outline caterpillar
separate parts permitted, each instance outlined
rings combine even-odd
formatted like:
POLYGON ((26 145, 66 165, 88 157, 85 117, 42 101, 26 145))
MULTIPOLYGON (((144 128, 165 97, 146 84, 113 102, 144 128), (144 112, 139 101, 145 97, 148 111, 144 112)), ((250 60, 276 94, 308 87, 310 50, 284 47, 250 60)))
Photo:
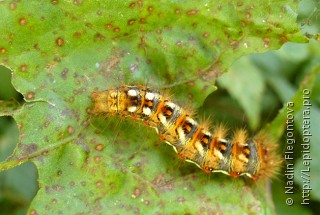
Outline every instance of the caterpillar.
POLYGON ((227 135, 227 129, 221 125, 214 127, 211 132, 206 123, 199 123, 193 118, 193 114, 178 105, 163 93, 156 90, 141 86, 121 86, 112 88, 102 91, 93 91, 90 96, 93 102, 93 108, 91 112, 93 115, 116 114, 123 116, 142 120, 148 126, 155 128, 161 140, 172 146, 181 159, 193 163, 206 172, 220 172, 235 177, 245 175, 254 180, 261 179, 271 178, 278 172, 281 165, 281 160, 279 156, 276 152, 277 145, 273 142, 269 142, 265 136, 258 135, 252 138, 249 138, 246 130, 240 129, 235 132, 230 139, 227 135))

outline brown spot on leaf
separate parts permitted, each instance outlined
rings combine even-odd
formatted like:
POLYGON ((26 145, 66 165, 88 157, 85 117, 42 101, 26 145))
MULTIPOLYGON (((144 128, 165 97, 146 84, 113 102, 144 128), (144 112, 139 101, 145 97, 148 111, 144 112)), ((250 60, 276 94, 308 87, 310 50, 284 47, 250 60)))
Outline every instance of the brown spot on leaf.
POLYGON ((89 28, 93 28, 93 24, 88 22, 84 24, 86 25, 85 26, 89 28))
POLYGON ((118 28, 114 28, 113 31, 115 32, 119 32, 120 30, 120 28, 116 27, 118 28))
POLYGON ((140 196, 141 194, 141 190, 139 188, 135 188, 133 196, 135 197, 133 198, 136 198, 140 196))
POLYGON ((94 159, 94 160, 97 164, 100 160, 100 156, 95 156, 94 159))
POLYGON ((175 12, 176 14, 180 14, 181 12, 181 10, 180 9, 176 9, 175 12))
POLYGON ((100 33, 96 33, 95 36, 95 38, 101 41, 105 40, 105 36, 100 33))
POLYGON ((59 3, 59 0, 51 0, 51 2, 54 6, 55 5, 59 3))
POLYGON ((188 12, 187 10, 187 15, 195 15, 199 12, 196 10, 189 10, 188 12))
POLYGON ((68 126, 68 128, 67 129, 69 134, 72 134, 74 131, 72 126, 68 126))
POLYGON ((149 6, 148 9, 149 12, 152 12, 153 11, 153 7, 151 6, 149 6))
POLYGON ((64 40, 60 37, 56 39, 56 43, 58 46, 62 46, 64 44, 64 40))
POLYGON ((78 38, 82 37, 81 36, 81 33, 79 32, 75 32, 73 35, 73 37, 78 38))
POLYGON ((240 0, 237 4, 238 7, 242 6, 243 4, 242 0, 241 2, 240 0))
POLYGON ((19 20, 19 24, 22 25, 26 25, 27 24, 27 20, 24 18, 20 18, 19 20))
POLYGON ((97 139, 96 138, 92 138, 90 141, 90 144, 98 142, 97 141, 97 139))
POLYGON ((251 14, 250 13, 246 13, 246 18, 249 19, 251 18, 251 14))
POLYGON ((53 187, 52 188, 56 191, 60 191, 64 189, 62 186, 58 185, 53 185, 53 187))
POLYGON ((188 85, 193 87, 194 85, 195 87, 195 83, 192 81, 187 83, 188 85))
POLYGON ((230 46, 234 49, 238 48, 238 46, 239 44, 237 40, 230 40, 229 43, 230 46))
POLYGON ((88 107, 87 109, 86 107, 86 112, 89 114, 93 114, 93 110, 92 109, 88 107))
POLYGON ((39 44, 37 43, 32 46, 38 51, 40 51, 39 44))
POLYGON ((27 65, 21 65, 20 69, 22 70, 20 71, 24 71, 22 72, 27 71, 27 65))
POLYGON ((144 48, 146 44, 146 39, 143 35, 140 39, 141 43, 138 44, 139 49, 140 48, 144 48))
POLYGON ((178 197, 177 200, 180 204, 181 203, 185 202, 185 198, 183 197, 178 197))
POLYGON ((31 99, 34 98, 35 94, 34 92, 28 92, 25 98, 27 99, 31 99))
POLYGON ((132 8, 134 8, 136 4, 134 3, 136 2, 131 2, 133 3, 130 3, 129 7, 132 8))
POLYGON ((146 200, 145 199, 144 204, 148 206, 149 204, 150 206, 150 201, 148 200, 146 200))
POLYGON ((279 42, 280 40, 280 44, 284 44, 284 43, 288 42, 288 40, 286 36, 281 36, 279 42))
POLYGON ((109 23, 107 24, 105 24, 105 28, 110 29, 114 26, 113 25, 109 23))
POLYGON ((82 4, 82 1, 84 0, 75 0, 72 2, 76 5, 78 5, 82 4))
POLYGON ((50 123, 48 120, 46 120, 43 125, 45 126, 43 127, 48 127, 50 123))
POLYGON ((132 25, 137 21, 135 19, 132 19, 128 20, 128 25, 132 25))
POLYGON ((243 27, 244 27, 248 24, 244 21, 241 21, 242 28, 243 27))
POLYGON ((204 34, 203 32, 203 37, 206 38, 208 38, 209 35, 206 31, 204 34))
POLYGON ((140 18, 140 20, 139 20, 141 24, 147 23, 146 22, 145 18, 140 18))
POLYGON ((103 76, 107 78, 110 78, 110 71, 117 70, 120 63, 121 58, 123 57, 123 53, 118 53, 118 51, 114 50, 113 51, 113 55, 108 58, 102 62, 101 61, 99 73, 103 76))
POLYGON ((101 187, 103 184, 103 182, 101 181, 97 181, 96 184, 97 187, 101 187))
POLYGON ((82 186, 86 186, 86 182, 84 181, 82 181, 81 184, 82 186))
POLYGON ((30 215, 37 215, 37 214, 36 210, 32 209, 30 213, 30 215))
POLYGON ((131 64, 129 68, 130 71, 133 72, 137 71, 138 67, 138 65, 136 64, 131 64))
POLYGON ((98 151, 101 151, 103 149, 103 145, 101 144, 98 145, 94 148, 98 151))
POLYGON ((23 124, 21 124, 17 123, 18 129, 21 130, 23 128, 23 124))
POLYGON ((45 186, 45 192, 48 194, 52 193, 51 192, 51 188, 49 186, 45 186))
POLYGON ((263 41, 267 43, 271 42, 270 41, 270 38, 264 38, 263 41))
POLYGON ((0 48, 0 53, 6 53, 6 49, 4 48, 0 48))
POLYGON ((54 60, 56 62, 61 62, 61 58, 59 57, 55 57, 54 60))
POLYGON ((37 152, 37 145, 35 144, 27 144, 29 145, 25 144, 18 144, 18 147, 21 148, 22 152, 23 150, 22 154, 25 155, 29 155, 35 152, 36 150, 37 152))
POLYGON ((10 5, 10 9, 13 10, 16 8, 16 3, 11 3, 10 5))
POLYGON ((58 203, 57 202, 57 198, 56 200, 55 198, 50 201, 54 204, 58 203))
POLYGON ((65 81, 67 79, 67 75, 69 70, 67 68, 63 68, 65 69, 61 72, 61 76, 65 81))

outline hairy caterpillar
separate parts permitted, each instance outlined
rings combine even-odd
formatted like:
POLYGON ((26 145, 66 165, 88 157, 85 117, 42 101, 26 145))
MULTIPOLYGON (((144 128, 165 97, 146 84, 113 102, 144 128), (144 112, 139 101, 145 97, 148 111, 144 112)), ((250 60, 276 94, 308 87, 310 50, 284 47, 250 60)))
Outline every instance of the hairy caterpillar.
POLYGON ((262 179, 273 177, 279 168, 281 161, 280 157, 276 153, 276 145, 273 143, 266 143, 267 138, 261 137, 248 138, 246 130, 241 129, 235 132, 231 138, 227 138, 227 131, 222 125, 213 128, 213 131, 209 131, 208 126, 197 122, 189 112, 173 102, 163 94, 155 90, 139 86, 121 86, 102 91, 95 91, 91 93, 91 98, 94 104, 92 114, 97 115, 108 114, 118 114, 124 116, 130 116, 137 119, 143 120, 145 124, 156 129, 161 139, 173 147, 176 152, 182 159, 195 164, 206 172, 219 172, 236 177, 245 175, 253 179, 262 179))

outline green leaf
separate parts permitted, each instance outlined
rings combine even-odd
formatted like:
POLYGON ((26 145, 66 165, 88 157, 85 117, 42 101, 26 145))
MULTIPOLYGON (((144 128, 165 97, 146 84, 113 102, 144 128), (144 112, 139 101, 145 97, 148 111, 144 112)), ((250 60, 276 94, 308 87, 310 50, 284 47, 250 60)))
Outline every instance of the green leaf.
MULTIPOLYGON (((310 214, 311 212, 306 209, 306 205, 300 205, 303 200, 302 195, 306 198, 305 202, 310 202, 310 199, 319 199, 319 194, 317 191, 317 183, 314 183, 320 178, 320 172, 318 165, 317 151, 320 150, 317 144, 320 138, 317 129, 317 122, 319 122, 319 108, 315 107, 307 108, 304 96, 310 97, 317 78, 319 81, 320 65, 314 67, 301 83, 299 89, 295 94, 279 112, 278 116, 269 124, 264 127, 261 132, 263 133, 267 133, 275 139, 280 139, 281 136, 286 136, 283 154, 284 153, 291 158, 299 157, 296 154, 303 143, 303 141, 300 142, 297 136, 291 137, 292 131, 287 125, 294 125, 294 131, 299 131, 302 135, 302 124, 305 123, 305 119, 301 115, 301 110, 305 110, 310 111, 311 115, 308 115, 310 123, 310 128, 304 129, 312 134, 307 144, 310 148, 307 150, 301 148, 301 154, 302 158, 290 160, 290 159, 285 160, 283 171, 288 171, 290 174, 290 169, 286 166, 293 163, 294 173, 293 179, 285 177, 283 183, 276 185, 278 187, 273 190, 279 193, 280 189, 280 194, 275 196, 275 201, 283 201, 277 204, 277 210, 280 214, 284 213, 299 214, 310 214), (294 190, 292 194, 286 194, 287 187, 291 187, 290 182, 294 180, 298 184, 302 187, 307 188, 308 184, 316 192, 306 189, 303 191, 294 190), (293 205, 285 205, 285 200, 291 197, 294 201, 293 205), (309 161, 307 155, 312 159, 308 165, 305 161, 309 161), (304 176, 301 171, 301 170, 308 170, 304 176), (306 89, 310 91, 310 95, 304 93, 306 89), (309 178, 309 182, 305 183, 309 178), (304 194, 301 192, 307 192, 304 194), (311 191, 312 195, 309 192, 311 191)), ((316 98, 319 94, 314 94, 316 98)))
POLYGON ((238 100, 245 112, 248 117, 249 121, 250 127, 255 130, 260 122, 260 114, 262 97, 265 85, 264 80, 258 69, 253 65, 248 58, 243 58, 235 62, 230 69, 229 73, 220 78, 218 83, 224 88, 226 88, 233 97, 238 100))
POLYGON ((302 92, 306 89, 309 89, 311 93, 313 87, 316 80, 317 75, 320 73, 320 66, 318 66, 312 70, 305 78, 306 79, 301 82, 299 89, 291 100, 287 102, 287 104, 280 110, 278 115, 271 123, 267 125, 262 129, 261 133, 267 133, 274 137, 276 139, 280 139, 280 138, 283 134, 285 131, 288 114, 296 115, 303 107, 303 97, 304 93, 302 92))
POLYGON ((258 213, 270 214, 274 212, 267 199, 268 192, 257 193, 241 180, 236 180, 216 174, 208 176, 190 164, 183 165, 171 148, 165 146, 151 129, 108 116, 100 120, 91 118, 85 110, 92 105, 88 94, 96 88, 103 89, 122 84, 144 84, 159 88, 170 88, 179 102, 198 107, 215 88, 214 82, 237 58, 250 53, 258 53, 277 48, 288 41, 306 42, 295 22, 297 3, 293 1, 246 1, 236 2, 216 1, 212 2, 202 1, 192 2, 156 1, 38 1, 0 2, 1 19, 0 24, 0 63, 13 69, 13 83, 16 89, 23 94, 27 102, 18 111, 11 113, 19 126, 19 141, 13 154, 0 164, 0 169, 4 170, 31 160, 38 167, 40 188, 27 213, 36 214, 48 214, 67 213, 71 214, 139 213, 145 214, 162 213, 168 214, 199 213, 253 214, 258 213))

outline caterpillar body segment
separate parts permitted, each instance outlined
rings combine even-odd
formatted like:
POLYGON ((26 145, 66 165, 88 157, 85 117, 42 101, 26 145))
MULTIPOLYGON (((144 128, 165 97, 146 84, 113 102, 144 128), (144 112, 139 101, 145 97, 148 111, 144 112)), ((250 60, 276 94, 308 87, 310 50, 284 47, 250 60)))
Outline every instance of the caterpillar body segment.
POLYGON ((234 133, 233 137, 227 138, 227 130, 222 126, 217 126, 211 131, 203 124, 197 122, 189 112, 175 103, 169 98, 160 92, 146 87, 130 86, 122 86, 118 87, 114 87, 104 91, 95 91, 90 94, 94 105, 92 113, 96 115, 107 114, 118 114, 125 117, 130 116, 137 119, 143 120, 145 124, 156 129, 161 139, 173 147, 177 153, 182 159, 195 164, 206 172, 220 172, 235 177, 246 175, 252 179, 267 178, 274 176, 278 170, 281 162, 279 156, 275 153, 276 145, 272 143, 265 144, 266 139, 258 137, 252 138, 248 138, 245 130, 239 130, 234 133))

